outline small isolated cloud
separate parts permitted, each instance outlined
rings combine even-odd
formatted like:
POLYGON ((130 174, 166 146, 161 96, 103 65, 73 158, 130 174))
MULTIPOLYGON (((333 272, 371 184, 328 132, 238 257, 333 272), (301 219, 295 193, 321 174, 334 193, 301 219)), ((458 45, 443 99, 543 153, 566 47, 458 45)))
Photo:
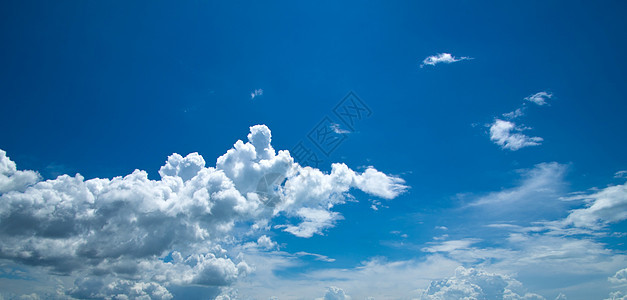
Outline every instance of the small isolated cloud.
POLYGON ((516 151, 524 147, 540 145, 543 140, 541 137, 530 137, 521 133, 524 129, 530 129, 517 126, 514 122, 497 119, 490 126, 490 138, 494 143, 498 145, 503 149, 507 149, 512 151, 516 151))
POLYGON ((472 268, 465 268, 460 266, 455 270, 455 275, 449 278, 435 281, 432 281, 421 297, 422 300, 462 299, 534 299, 541 300, 546 299, 538 294, 528 293, 520 282, 510 276, 494 273, 490 273, 472 268))
POLYGON ((614 174, 614 178, 627 178, 627 170, 621 170, 623 171, 619 171, 614 174))
POLYGON ((541 106, 547 104, 547 100, 551 98, 552 98, 553 94, 542 91, 524 98, 527 101, 529 101, 541 106))
POLYGON ((255 97, 263 95, 263 89, 256 89, 249 95, 251 95, 251 99, 254 99, 255 97))
POLYGON ((352 133, 348 130, 342 129, 340 125, 336 123, 332 123, 330 127, 335 133, 339 134, 343 134, 352 133))
POLYGON ((435 65, 440 63, 444 63, 448 64, 465 60, 470 60, 474 58, 468 57, 459 57, 459 58, 454 56, 449 53, 440 53, 438 54, 426 57, 422 62, 420 66, 421 68, 427 65, 435 66, 435 65))

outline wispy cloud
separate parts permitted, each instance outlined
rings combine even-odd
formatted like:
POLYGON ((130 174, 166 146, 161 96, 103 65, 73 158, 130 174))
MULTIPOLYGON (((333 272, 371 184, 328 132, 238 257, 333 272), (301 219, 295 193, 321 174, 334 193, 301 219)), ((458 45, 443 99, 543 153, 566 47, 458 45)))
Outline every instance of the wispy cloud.
POLYGON ((351 131, 343 129, 342 129, 340 125, 336 123, 332 123, 330 126, 330 127, 335 133, 340 134, 344 134, 351 133, 351 131))
POLYGON ((468 57, 456 57, 452 55, 449 53, 438 53, 438 54, 426 57, 422 62, 420 66, 422 69, 425 65, 429 65, 434 66, 440 63, 444 63, 448 64, 465 60, 470 60, 474 58, 468 57))
POLYGON ((543 91, 537 93, 524 98, 527 101, 529 101, 541 106, 547 104, 547 100, 552 98, 553 94, 543 91))
POLYGON ((627 170, 621 170, 623 171, 619 171, 615 173, 614 178, 627 178, 627 170))
POLYGON ((253 98, 263 95, 263 89, 256 89, 249 95, 251 95, 251 99, 255 99, 253 98))
POLYGON ((301 251, 299 252, 294 253, 294 255, 301 256, 310 256, 314 257, 315 260, 327 262, 333 262, 336 260, 334 259, 324 255, 301 251))

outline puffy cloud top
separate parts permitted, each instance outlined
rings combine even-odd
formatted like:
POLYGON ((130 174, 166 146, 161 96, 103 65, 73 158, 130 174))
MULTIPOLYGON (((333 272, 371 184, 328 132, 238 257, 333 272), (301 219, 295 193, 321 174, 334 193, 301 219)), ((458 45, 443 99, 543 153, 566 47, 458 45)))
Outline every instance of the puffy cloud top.
MULTIPOLYGON (((159 171, 161 180, 149 180, 147 172, 138 170, 124 177, 84 179, 79 173, 74 176, 62 175, 55 179, 43 181, 34 171, 18 171, 15 164, 0 149, 0 258, 28 265, 46 268, 55 273, 79 275, 74 287, 65 292, 76 297, 106 298, 121 294, 164 299, 173 297, 168 290, 169 285, 195 285, 211 287, 227 286, 254 270, 239 256, 234 257, 221 247, 227 241, 236 241, 242 238, 234 228, 269 220, 282 213, 291 223, 277 225, 286 231, 302 237, 310 237, 333 225, 342 216, 330 209, 346 200, 352 187, 389 200, 407 189, 402 179, 382 173, 371 167, 360 175, 343 164, 333 164, 331 174, 296 164, 288 151, 275 152, 271 145, 271 132, 264 124, 251 127, 247 142, 237 141, 231 150, 217 159, 216 167, 206 167, 204 158, 196 152, 186 155, 172 154, 159 171)), ((271 249, 277 246, 266 235, 257 240, 260 247, 271 249)))

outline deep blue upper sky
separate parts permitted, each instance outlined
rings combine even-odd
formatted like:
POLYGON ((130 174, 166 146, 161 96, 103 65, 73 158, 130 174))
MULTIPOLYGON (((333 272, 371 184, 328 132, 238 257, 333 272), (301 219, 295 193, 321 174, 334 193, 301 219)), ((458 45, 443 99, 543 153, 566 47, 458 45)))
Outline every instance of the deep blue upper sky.
MULTIPOLYGON (((626 140, 627 117, 627 40, 625 36, 627 5, 624 1, 585 2, 581 1, 462 1, 298 2, 286 1, 254 2, 30 1, 3 1, 0 5, 0 93, 2 124, 0 146, 21 169, 38 170, 46 180, 64 174, 80 173, 87 178, 123 176, 136 169, 147 170, 151 179, 159 179, 157 171, 171 153, 199 152, 210 166, 239 139, 245 139, 251 125, 266 124, 272 131, 274 149, 291 149, 302 140, 352 90, 373 111, 318 168, 329 172, 332 162, 343 162, 356 171, 370 165, 385 173, 399 175, 411 189, 376 212, 370 208, 369 195, 355 193, 360 203, 348 203, 338 209, 346 218, 321 235, 305 240, 275 229, 274 238, 290 252, 303 251, 323 254, 336 259, 334 267, 352 267, 375 256, 406 260, 424 255, 419 248, 390 247, 390 231, 408 233, 410 244, 425 245, 437 232, 435 225, 461 229, 449 237, 459 239, 474 237, 464 229, 468 211, 457 211, 467 199, 519 186, 522 172, 546 161, 567 165, 565 194, 624 182, 613 174, 627 169, 626 140), (520 125, 531 127, 524 133, 544 138, 543 145, 508 151, 490 142, 489 125, 503 114, 521 107, 525 98, 543 90, 554 95, 546 106, 528 105, 520 125), (422 60, 440 52, 473 59, 419 68, 422 60), (251 99, 250 93, 262 88, 264 94, 251 99)), ((539 215, 538 220, 564 218, 575 204, 539 215)), ((625 250, 623 243, 609 239, 607 247, 625 250)), ((487 246, 498 244, 498 238, 490 240, 487 233, 481 237, 487 246)), ((310 268, 321 268, 315 261, 310 268)))

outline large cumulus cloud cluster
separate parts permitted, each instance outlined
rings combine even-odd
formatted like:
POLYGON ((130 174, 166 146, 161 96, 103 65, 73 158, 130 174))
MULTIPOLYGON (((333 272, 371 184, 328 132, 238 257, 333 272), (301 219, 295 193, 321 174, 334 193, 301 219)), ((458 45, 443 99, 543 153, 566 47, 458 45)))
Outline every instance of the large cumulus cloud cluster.
POLYGON ((391 200, 407 189, 403 180, 380 172, 371 167, 359 174, 343 164, 334 164, 330 173, 296 164, 288 151, 275 152, 271 144, 271 132, 265 125, 252 126, 246 143, 240 140, 225 154, 217 159, 216 167, 206 167, 204 158, 195 152, 186 156, 172 154, 159 172, 161 180, 149 180, 147 172, 138 170, 124 177, 85 179, 79 174, 43 181, 35 171, 19 171, 4 151, 0 150, 0 258, 27 265, 47 268, 53 274, 81 274, 67 293, 78 298, 113 298, 117 297, 170 299, 173 295, 167 290, 170 285, 184 286, 189 285, 219 287, 228 286, 253 270, 241 256, 223 249, 225 244, 237 242, 243 232, 250 232, 263 227, 257 224, 268 224, 276 215, 284 215, 287 223, 275 226, 297 236, 310 237, 333 225, 341 216, 332 208, 347 201, 349 189, 357 189, 374 196, 391 200))

